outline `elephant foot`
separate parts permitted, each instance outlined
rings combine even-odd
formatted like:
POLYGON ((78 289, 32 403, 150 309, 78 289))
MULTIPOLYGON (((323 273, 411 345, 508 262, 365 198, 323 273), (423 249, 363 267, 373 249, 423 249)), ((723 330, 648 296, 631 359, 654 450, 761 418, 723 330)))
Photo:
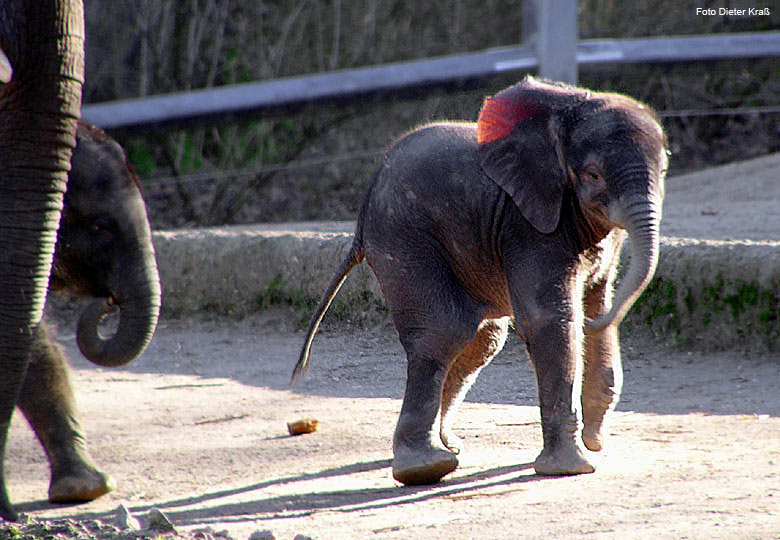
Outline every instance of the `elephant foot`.
POLYGON ((423 485, 436 483, 444 476, 454 470, 458 465, 458 460, 455 454, 447 450, 432 447, 422 451, 415 451, 410 449, 396 450, 393 461, 392 466, 393 478, 406 485, 423 485))
POLYGON ((595 452, 598 452, 602 450, 604 445, 604 436, 601 429, 585 426, 583 430, 582 437, 583 442, 588 450, 595 452))
POLYGON ((587 474, 595 472, 595 466, 586 456, 584 451, 578 446, 566 446, 557 448, 554 452, 545 448, 536 459, 534 463, 534 468, 537 474, 542 475, 566 475, 587 474))
POLYGON ((450 429, 441 429, 441 440, 445 447, 453 453, 457 455, 461 454, 464 448, 464 444, 462 439, 458 436, 450 429))
POLYGON ((53 503, 79 503, 93 500, 115 489, 116 481, 109 475, 95 469, 89 469, 76 473, 72 473, 53 476, 49 488, 49 501, 53 503))
MULTIPOLYGON (((19 516, 14 509, 9 500, 6 493, 4 485, 0 485, 0 520, 4 520, 8 521, 15 522, 19 520, 19 516)), ((1 480, 0 484, 2 484, 1 480)))

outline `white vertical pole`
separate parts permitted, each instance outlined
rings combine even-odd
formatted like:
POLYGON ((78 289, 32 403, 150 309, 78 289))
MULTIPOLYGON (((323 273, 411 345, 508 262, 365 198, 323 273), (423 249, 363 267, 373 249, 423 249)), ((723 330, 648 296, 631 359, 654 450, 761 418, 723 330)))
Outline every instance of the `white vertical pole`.
POLYGON ((577 84, 578 73, 576 59, 578 36, 577 0, 525 0, 523 15, 523 41, 533 45, 540 65, 539 74, 543 78, 577 84))

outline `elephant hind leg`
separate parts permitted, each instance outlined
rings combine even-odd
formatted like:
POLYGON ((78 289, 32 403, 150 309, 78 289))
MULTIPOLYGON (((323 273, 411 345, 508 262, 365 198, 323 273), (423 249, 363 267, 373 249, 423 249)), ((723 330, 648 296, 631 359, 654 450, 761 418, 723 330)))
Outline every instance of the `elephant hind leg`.
POLYGON ((33 352, 18 404, 43 446, 50 464, 51 476, 49 491, 49 501, 57 503, 69 503, 90 501, 114 489, 115 479, 97 469, 88 451, 79 421, 66 361, 60 348, 50 340, 45 326, 41 324, 33 348, 33 352))
POLYGON ((406 271, 390 267, 386 273, 376 262, 372 265, 381 285, 402 344, 407 354, 407 379, 403 402, 393 440, 393 477, 406 485, 435 483, 458 466, 458 458, 441 443, 441 402, 444 383, 451 364, 461 351, 475 336, 484 311, 458 284, 452 277, 445 263, 426 254, 427 267, 406 271))
POLYGON ((463 448, 462 440, 452 430, 453 423, 458 409, 480 372, 501 350, 505 344, 508 332, 509 318, 505 318, 486 320, 481 324, 474 339, 459 353, 450 367, 445 381, 442 393, 441 418, 441 439, 445 446, 455 454, 459 454, 463 448))

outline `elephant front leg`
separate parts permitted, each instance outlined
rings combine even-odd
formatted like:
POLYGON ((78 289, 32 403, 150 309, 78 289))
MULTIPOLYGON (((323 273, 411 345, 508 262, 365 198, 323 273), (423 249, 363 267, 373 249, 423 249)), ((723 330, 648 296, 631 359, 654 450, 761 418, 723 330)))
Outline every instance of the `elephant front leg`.
POLYGON ((543 449, 535 461, 534 468, 538 475, 561 475, 591 473, 595 471, 595 466, 589 459, 581 440, 580 393, 581 377, 581 349, 576 342, 578 331, 575 324, 561 316, 548 320, 533 331, 527 331, 529 355, 536 373, 540 405, 543 439, 543 449))
MULTIPOLYGON (((592 451, 599 451, 603 448, 607 430, 607 418, 618 402, 621 394, 623 379, 618 331, 616 325, 610 325, 600 333, 586 338, 585 368, 582 399, 584 425, 582 439, 587 448, 592 451)), ((608 288, 601 286, 590 292, 586 297, 586 314, 590 319, 605 311, 605 292, 608 288)))
POLYGON ((115 480, 97 468, 89 454, 79 421, 68 370, 63 354, 47 337, 45 327, 41 324, 18 404, 43 446, 50 464, 51 476, 49 491, 49 501, 57 503, 86 502, 99 497, 115 488, 115 480))
POLYGON ((394 456, 392 464, 393 477, 400 482, 407 485, 429 484, 437 482, 444 476, 454 470, 458 464, 457 456, 443 446, 440 435, 441 417, 440 413, 442 388, 447 371, 447 366, 429 357, 409 354, 408 359, 408 378, 401 411, 393 439, 393 450, 394 456))

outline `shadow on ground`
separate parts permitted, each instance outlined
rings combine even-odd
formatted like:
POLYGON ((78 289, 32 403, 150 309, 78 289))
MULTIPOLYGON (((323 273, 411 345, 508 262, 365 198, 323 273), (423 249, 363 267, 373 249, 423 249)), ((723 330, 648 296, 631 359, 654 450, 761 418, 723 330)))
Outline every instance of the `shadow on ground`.
MULTIPOLYGON (((407 505, 439 498, 454 498, 466 496, 473 492, 502 487, 509 488, 523 484, 544 481, 555 481, 557 477, 545 477, 524 473, 533 467, 532 462, 500 467, 446 480, 436 485, 411 487, 398 485, 393 487, 371 488, 357 487, 353 489, 314 491, 296 490, 292 494, 266 498, 255 498, 249 501, 219 503, 220 500, 244 496, 276 486, 309 482, 315 480, 331 479, 337 482, 339 477, 389 468, 391 463, 390 459, 358 463, 291 477, 278 478, 233 489, 221 490, 190 497, 158 502, 149 505, 133 506, 130 510, 136 515, 145 513, 154 508, 162 510, 173 521, 181 526, 208 525, 212 522, 231 523, 269 519, 305 517, 316 512, 328 511, 345 513, 407 505)), ((96 519, 110 523, 115 517, 115 511, 72 514, 71 518, 79 520, 96 519)), ((36 501, 16 506, 20 512, 31 512, 53 508, 47 501, 36 501)))

